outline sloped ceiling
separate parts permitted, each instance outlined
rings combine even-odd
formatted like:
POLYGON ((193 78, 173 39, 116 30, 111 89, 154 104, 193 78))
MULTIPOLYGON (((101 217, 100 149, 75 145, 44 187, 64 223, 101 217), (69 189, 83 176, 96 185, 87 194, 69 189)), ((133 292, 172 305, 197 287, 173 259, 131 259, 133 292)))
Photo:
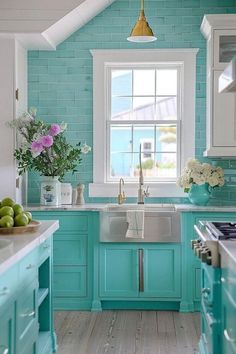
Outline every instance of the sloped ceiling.
POLYGON ((0 36, 13 36, 22 42, 27 49, 44 49, 48 50, 55 49, 57 45, 64 41, 68 37, 77 30, 86 24, 90 20, 116 0, 39 0, 0 0, 0 36))

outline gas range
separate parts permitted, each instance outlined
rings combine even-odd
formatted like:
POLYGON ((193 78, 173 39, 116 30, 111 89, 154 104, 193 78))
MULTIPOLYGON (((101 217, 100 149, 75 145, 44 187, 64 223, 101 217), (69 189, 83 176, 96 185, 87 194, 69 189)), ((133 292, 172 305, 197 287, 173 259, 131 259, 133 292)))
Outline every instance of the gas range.
POLYGON ((199 221, 197 225, 193 226, 199 238, 191 241, 193 249, 195 253, 201 260, 203 262, 214 267, 220 267, 220 257, 218 247, 218 241, 223 240, 236 240, 236 222, 220 221, 215 222, 207 221, 199 221))
POLYGON ((205 226, 209 233, 218 240, 236 239, 236 223, 234 222, 207 222, 206 220, 205 225, 205 226))

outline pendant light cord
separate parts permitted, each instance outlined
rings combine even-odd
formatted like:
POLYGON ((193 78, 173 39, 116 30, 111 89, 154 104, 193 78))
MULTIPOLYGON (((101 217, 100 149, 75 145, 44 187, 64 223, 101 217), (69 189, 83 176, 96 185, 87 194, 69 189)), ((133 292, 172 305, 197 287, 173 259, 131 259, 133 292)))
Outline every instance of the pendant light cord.
POLYGON ((141 0, 141 10, 144 10, 144 0, 141 0))

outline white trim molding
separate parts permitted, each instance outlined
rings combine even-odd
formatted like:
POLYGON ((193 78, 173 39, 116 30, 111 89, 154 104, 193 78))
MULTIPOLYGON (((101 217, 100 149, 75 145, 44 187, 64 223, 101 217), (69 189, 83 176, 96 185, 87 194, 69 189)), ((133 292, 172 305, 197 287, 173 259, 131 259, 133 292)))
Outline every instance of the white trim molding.
MULTIPOLYGON (((124 65, 156 64, 160 63, 177 64, 181 64, 182 68, 181 73, 182 100, 181 117, 180 168, 182 169, 187 159, 195 156, 195 94, 196 72, 196 57, 198 50, 197 48, 185 48, 181 49, 158 49, 134 50, 130 49, 124 50, 90 50, 93 57, 93 182, 89 186, 89 197, 113 197, 117 196, 117 183, 108 183, 106 180, 106 117, 106 99, 107 95, 106 76, 106 67, 109 65, 125 66, 124 65)), ((175 182, 155 182, 150 184, 151 197, 182 197, 185 195, 181 189, 176 186, 175 182)), ((137 195, 137 183, 126 183, 126 197, 132 197, 137 195)))

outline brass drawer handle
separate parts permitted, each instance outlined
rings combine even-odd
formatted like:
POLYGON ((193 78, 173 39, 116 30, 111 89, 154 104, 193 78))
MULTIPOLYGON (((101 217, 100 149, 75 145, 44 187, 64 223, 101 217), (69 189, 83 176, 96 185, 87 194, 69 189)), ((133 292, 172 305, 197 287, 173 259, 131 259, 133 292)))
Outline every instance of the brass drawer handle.
POLYGON ((227 341, 232 343, 236 343, 236 339, 231 338, 227 330, 228 329, 224 329, 224 336, 227 341))
POLYGON ((29 270, 35 268, 35 265, 31 264, 30 263, 27 267, 26 265, 26 269, 29 270))
POLYGON ((0 296, 2 296, 6 295, 11 291, 6 287, 4 287, 0 293, 0 296))
POLYGON ((35 315, 35 311, 33 311, 28 313, 22 314, 21 313, 21 317, 33 317, 35 315))
POLYGON ((8 354, 9 352, 9 348, 8 348, 4 346, 0 346, 0 349, 4 349, 3 350, 2 354, 8 354))
POLYGON ((48 244, 43 244, 43 248, 46 249, 50 248, 50 245, 48 244))

